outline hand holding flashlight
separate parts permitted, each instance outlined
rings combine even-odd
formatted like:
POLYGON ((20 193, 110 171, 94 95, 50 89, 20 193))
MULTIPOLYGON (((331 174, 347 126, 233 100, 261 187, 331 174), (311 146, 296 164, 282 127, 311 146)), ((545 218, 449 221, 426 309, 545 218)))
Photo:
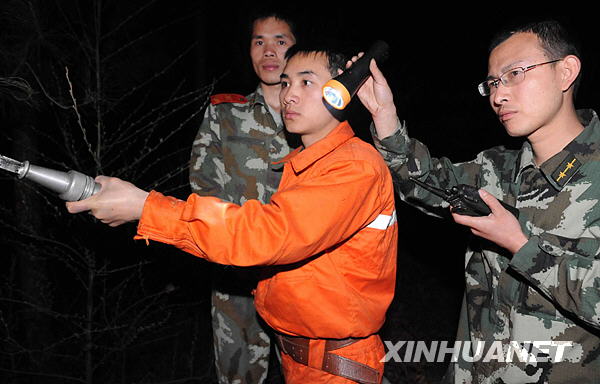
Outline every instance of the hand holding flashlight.
MULTIPOLYGON (((358 90, 356 95, 372 116, 372 119, 377 132, 377 136, 381 139, 392 135, 399 125, 396 108, 394 103, 392 91, 385 77, 378 67, 375 60, 371 60, 369 66, 371 75, 358 90)), ((354 56, 351 61, 355 62, 361 56, 354 56)))
POLYGON ((388 44, 383 41, 376 41, 367 52, 354 62, 346 71, 327 82, 323 87, 323 98, 328 105, 338 110, 346 109, 352 98, 363 84, 370 77, 370 63, 372 59, 382 62, 386 60, 388 56, 389 48, 388 44))

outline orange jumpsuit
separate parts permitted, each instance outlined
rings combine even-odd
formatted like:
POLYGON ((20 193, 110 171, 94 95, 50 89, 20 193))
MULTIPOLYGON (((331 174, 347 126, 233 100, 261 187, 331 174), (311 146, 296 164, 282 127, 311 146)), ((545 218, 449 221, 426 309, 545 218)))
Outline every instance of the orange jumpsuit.
POLYGON ((298 148, 284 159, 284 171, 278 191, 272 197, 269 205, 251 199, 240 206, 212 197, 201 197, 192 193, 186 202, 152 191, 145 203, 136 238, 151 239, 174 245, 183 250, 216 263, 240 266, 271 266, 269 275, 260 281, 255 292, 256 310, 277 333, 311 338, 310 366, 301 365, 282 353, 284 371, 287 382, 348 382, 318 369, 324 352, 321 339, 366 338, 334 352, 383 371, 383 345, 376 334, 384 322, 386 311, 393 297, 396 271, 397 231, 392 180, 385 162, 372 146, 355 137, 349 124, 343 121, 326 137, 305 149, 298 148))

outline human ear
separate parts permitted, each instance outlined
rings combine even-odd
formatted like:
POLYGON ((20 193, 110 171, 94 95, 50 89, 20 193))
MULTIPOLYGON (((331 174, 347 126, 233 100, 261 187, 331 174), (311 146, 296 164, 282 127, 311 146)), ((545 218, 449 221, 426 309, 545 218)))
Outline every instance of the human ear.
POLYGON ((573 84, 579 75, 581 70, 581 61, 577 56, 569 55, 562 59, 561 72, 561 76, 562 88, 563 92, 567 91, 573 84))

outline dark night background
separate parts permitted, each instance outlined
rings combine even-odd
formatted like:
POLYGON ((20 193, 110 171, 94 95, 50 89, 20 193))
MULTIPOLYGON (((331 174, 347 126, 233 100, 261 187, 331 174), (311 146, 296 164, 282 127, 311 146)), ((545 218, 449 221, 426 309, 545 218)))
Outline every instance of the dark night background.
MULTIPOLYGON (((256 81, 249 63, 245 19, 254 5, 197 1, 3 0, 0 6, 0 117, 0 154, 53 168, 119 176, 145 188, 155 188, 184 199, 189 192, 186 169, 191 144, 210 93, 231 92, 246 94, 255 89, 256 81)), ((68 215, 57 197, 4 172, 0 173, 0 383, 214 383, 209 301, 211 265, 168 246, 133 240, 133 223, 114 229, 95 222, 89 215, 68 215)), ((391 57, 382 67, 394 92, 400 118, 408 122, 410 135, 428 144, 432 155, 449 157, 456 162, 470 160, 483 149, 500 144, 518 148, 521 141, 508 138, 490 110, 487 99, 479 96, 475 87, 487 74, 487 45, 495 30, 513 20, 550 17, 565 23, 582 40, 583 79, 576 107, 600 110, 600 85, 597 16, 570 2, 571 10, 525 9, 519 2, 499 7, 438 7, 428 4, 405 11, 400 3, 397 11, 376 3, 337 7, 305 2, 281 7, 298 21, 300 40, 333 41, 349 54, 366 49, 374 39, 385 39, 391 46, 391 57)), ((450 222, 432 219, 401 203, 397 204, 400 230, 397 291, 381 336, 385 340, 453 340, 463 290, 463 254, 468 232, 450 222)), ((434 383, 440 380, 446 363, 391 363, 385 368, 392 383, 434 383)), ((367 140, 369 118, 359 105, 353 105, 349 117, 358 135, 367 140)), ((268 382, 282 382, 274 363, 268 382)))

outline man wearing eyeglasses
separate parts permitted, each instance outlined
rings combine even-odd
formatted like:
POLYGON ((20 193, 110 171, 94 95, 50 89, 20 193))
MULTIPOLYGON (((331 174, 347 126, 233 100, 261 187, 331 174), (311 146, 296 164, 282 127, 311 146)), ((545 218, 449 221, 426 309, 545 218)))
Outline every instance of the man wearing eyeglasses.
POLYGON ((446 212, 447 202, 411 182, 411 176, 439 188, 450 188, 461 183, 480 187, 480 196, 492 211, 488 216, 475 217, 450 213, 455 221, 470 228, 475 236, 466 253, 465 268, 465 293, 453 359, 446 377, 449 382, 472 383, 600 383, 600 194, 600 122, 595 112, 588 110, 577 111, 574 106, 574 95, 581 66, 578 51, 557 22, 540 22, 499 35, 491 46, 488 65, 488 78, 479 85, 479 93, 489 98, 490 105, 509 135, 527 138, 520 151, 498 147, 483 151, 472 161, 454 164, 445 158, 432 158, 424 144, 408 137, 406 126, 398 120, 390 89, 375 63, 370 63, 373 76, 359 92, 359 97, 373 115, 375 143, 388 164, 404 201, 417 203, 420 209, 433 213, 446 212), (518 219, 500 204, 499 199, 519 209, 518 219))

